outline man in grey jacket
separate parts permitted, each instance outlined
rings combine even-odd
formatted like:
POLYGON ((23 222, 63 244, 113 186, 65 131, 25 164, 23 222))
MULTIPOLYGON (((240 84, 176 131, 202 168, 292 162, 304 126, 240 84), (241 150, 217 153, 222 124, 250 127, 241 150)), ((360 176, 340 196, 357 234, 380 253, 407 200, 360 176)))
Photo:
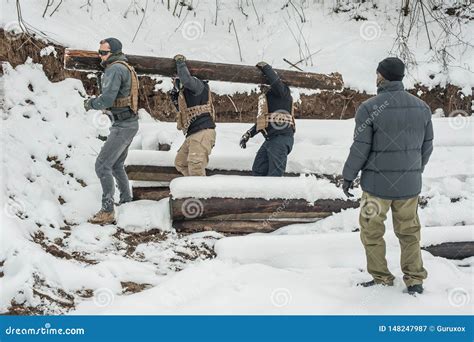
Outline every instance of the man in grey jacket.
POLYGON ((367 268, 374 280, 359 284, 365 287, 380 284, 389 286, 393 285, 394 277, 388 269, 385 256, 384 223, 388 209, 392 210, 394 231, 399 240, 401 249, 401 265, 404 281, 410 294, 423 292, 422 282, 428 275, 423 266, 420 248, 420 222, 417 214, 418 198, 422 184, 422 173, 433 150, 433 132, 430 109, 426 103, 405 91, 402 81, 406 67, 400 59, 391 57, 380 62, 377 69, 377 95, 361 104, 357 111, 355 118, 356 124, 353 143, 343 170, 344 183, 343 190, 348 197, 354 196, 348 192, 354 180, 361 170, 361 186, 363 191, 359 221, 361 228, 361 239, 366 251, 367 268))
POLYGON ((127 156, 129 147, 138 130, 138 118, 136 114, 138 107, 138 78, 133 68, 128 64, 125 56, 122 52, 122 45, 117 38, 107 38, 100 42, 99 54, 101 59, 101 64, 105 69, 102 79, 102 94, 96 98, 85 100, 84 105, 86 111, 90 109, 101 110, 108 115, 112 122, 110 133, 97 158, 95 166, 95 170, 102 187, 102 209, 88 221, 95 224, 109 224, 115 222, 114 211, 114 194, 115 190, 114 177, 120 192, 120 204, 131 201, 132 197, 130 192, 129 181, 124 168, 124 162, 127 156))

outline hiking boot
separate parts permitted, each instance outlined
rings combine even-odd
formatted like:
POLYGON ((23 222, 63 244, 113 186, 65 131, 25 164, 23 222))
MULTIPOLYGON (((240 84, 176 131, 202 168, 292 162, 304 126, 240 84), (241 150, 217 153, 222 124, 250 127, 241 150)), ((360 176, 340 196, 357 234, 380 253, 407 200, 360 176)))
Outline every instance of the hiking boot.
POLYGON ((424 290, 422 284, 416 284, 414 285, 408 286, 407 289, 408 294, 413 295, 418 294, 422 294, 424 290))
POLYGON ((100 211, 95 214, 92 218, 88 220, 89 223, 102 225, 111 224, 115 222, 115 218, 114 211, 112 211, 108 212, 101 209, 100 211))
POLYGON ((386 283, 382 282, 377 282, 374 280, 370 280, 372 281, 362 282, 357 284, 357 286, 368 287, 374 286, 377 285, 389 286, 393 286, 393 282, 386 283))
POLYGON ((133 200, 129 200, 123 201, 121 200, 117 203, 115 203, 115 206, 119 206, 127 203, 129 203, 133 200))

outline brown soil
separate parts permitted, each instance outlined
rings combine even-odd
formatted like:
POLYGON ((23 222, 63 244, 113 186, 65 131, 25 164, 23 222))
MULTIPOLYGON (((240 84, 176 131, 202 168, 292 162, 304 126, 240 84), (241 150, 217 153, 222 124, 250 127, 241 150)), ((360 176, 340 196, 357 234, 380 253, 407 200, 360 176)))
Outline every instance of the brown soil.
MULTIPOLYGON (((39 51, 46 46, 55 44, 48 44, 25 35, 15 40, 8 40, 0 28, 0 61, 7 61, 14 66, 24 63, 27 58, 31 57, 34 62, 42 64, 46 74, 51 81, 60 81, 67 77, 77 78, 81 80, 88 94, 97 94, 97 87, 96 80, 87 78, 87 73, 67 70, 63 70, 64 47, 55 45, 57 53, 57 58, 52 55, 41 57, 39 51)), ((301 95, 301 102, 296 105, 295 113, 298 118, 309 119, 345 119, 353 117, 359 104, 372 95, 346 88, 342 92, 324 91, 319 94, 309 95, 301 95)), ((254 93, 249 94, 245 93, 237 93, 230 95, 214 95, 214 101, 218 122, 253 122, 255 115, 258 94, 254 93)), ((416 94, 421 90, 420 98, 427 102, 432 110, 442 108, 446 114, 456 110, 463 110, 471 114, 471 104, 472 96, 463 96, 459 88, 453 85, 448 85, 444 88, 438 86, 430 90, 423 86, 418 85, 409 92, 416 94)), ((175 114, 171 103, 168 98, 167 94, 160 91, 154 91, 156 81, 143 75, 140 79, 139 107, 145 108, 155 118, 165 121, 173 121, 175 114)))

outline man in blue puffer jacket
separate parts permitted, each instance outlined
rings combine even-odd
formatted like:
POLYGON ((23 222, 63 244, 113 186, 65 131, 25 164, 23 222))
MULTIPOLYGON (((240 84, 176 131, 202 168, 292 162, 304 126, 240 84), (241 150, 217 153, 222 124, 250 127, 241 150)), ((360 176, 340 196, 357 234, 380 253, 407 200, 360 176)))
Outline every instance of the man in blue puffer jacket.
POLYGON ((402 81, 405 70, 404 64, 399 58, 389 57, 380 62, 377 69, 377 95, 361 104, 357 111, 355 119, 356 124, 353 143, 343 170, 344 183, 343 190, 349 198, 353 195, 348 192, 357 176, 361 170, 361 186, 363 191, 359 221, 361 228, 361 239, 366 251, 367 268, 374 280, 359 284, 365 287, 379 284, 392 286, 394 277, 388 269, 385 257, 384 224, 388 210, 392 210, 394 230, 400 242, 401 250, 401 267, 404 274, 403 278, 409 293, 423 293, 422 282, 428 276, 421 258, 420 243, 420 222, 417 214, 418 200, 422 184, 422 173, 433 150, 433 130, 431 118, 431 110, 425 102, 405 91, 402 81))

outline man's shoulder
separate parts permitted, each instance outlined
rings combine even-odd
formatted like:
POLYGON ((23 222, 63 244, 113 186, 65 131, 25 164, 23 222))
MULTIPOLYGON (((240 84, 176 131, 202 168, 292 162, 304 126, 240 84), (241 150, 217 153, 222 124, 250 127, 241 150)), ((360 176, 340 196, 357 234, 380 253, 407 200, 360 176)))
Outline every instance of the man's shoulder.
POLYGON ((122 72, 127 71, 128 73, 128 68, 125 64, 127 63, 123 62, 120 62, 114 62, 109 65, 106 69, 105 71, 108 72, 122 72))

